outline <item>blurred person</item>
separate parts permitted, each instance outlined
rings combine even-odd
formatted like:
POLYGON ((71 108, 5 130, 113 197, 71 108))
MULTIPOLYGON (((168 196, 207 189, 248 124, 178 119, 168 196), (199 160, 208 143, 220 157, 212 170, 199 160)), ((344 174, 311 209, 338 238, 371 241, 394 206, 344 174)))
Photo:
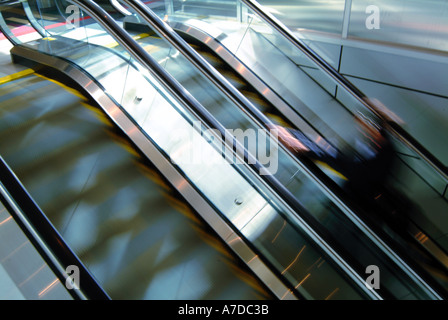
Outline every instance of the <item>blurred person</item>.
POLYGON ((370 203, 381 194, 393 167, 395 150, 381 120, 373 120, 359 113, 355 117, 355 123, 359 131, 352 144, 352 150, 342 152, 333 147, 322 148, 321 146, 307 137, 301 131, 279 126, 274 126, 278 133, 279 140, 283 142, 293 153, 300 157, 304 156, 316 161, 323 162, 342 176, 344 180, 343 189, 354 198, 362 202, 366 202, 370 203))
POLYGON ((321 168, 327 166, 333 170, 332 178, 338 177, 337 181, 343 181, 338 183, 350 198, 351 202, 364 210, 360 210, 368 214, 365 218, 383 229, 386 225, 391 228, 396 235, 408 237, 407 231, 412 218, 420 209, 414 202, 393 187, 388 181, 394 169, 396 156, 391 137, 386 129, 387 124, 397 123, 404 124, 397 116, 390 112, 385 113, 385 107, 381 105, 381 109, 375 109, 380 116, 376 118, 368 117, 360 112, 354 115, 354 123, 359 133, 352 139, 350 148, 339 150, 326 142, 322 143, 322 138, 313 141, 300 131, 276 125, 269 126, 273 129, 277 129, 278 139, 299 158, 305 157, 313 161, 321 168))
MULTIPOLYGON (((359 134, 353 138, 352 150, 339 150, 328 144, 317 143, 298 130, 275 125, 270 129, 277 129, 278 139, 298 157, 306 157, 316 162, 322 162, 338 172, 343 178, 342 188, 356 205, 363 209, 355 213, 367 213, 364 217, 372 224, 381 229, 391 237, 395 244, 401 246, 413 258, 419 261, 432 270, 440 270, 440 264, 429 256, 426 252, 422 251, 418 242, 410 231, 412 226, 417 226, 413 221, 413 217, 422 216, 420 207, 405 195, 394 188, 388 181, 394 169, 396 154, 391 137, 386 129, 387 124, 399 122, 385 114, 379 112, 381 119, 373 119, 360 113, 354 115, 354 122, 357 127, 359 134)), ((337 241, 355 255, 362 254, 362 250, 355 242, 351 241, 352 237, 344 234, 349 233, 345 228, 344 223, 334 211, 323 224, 329 229, 337 232, 337 241)))

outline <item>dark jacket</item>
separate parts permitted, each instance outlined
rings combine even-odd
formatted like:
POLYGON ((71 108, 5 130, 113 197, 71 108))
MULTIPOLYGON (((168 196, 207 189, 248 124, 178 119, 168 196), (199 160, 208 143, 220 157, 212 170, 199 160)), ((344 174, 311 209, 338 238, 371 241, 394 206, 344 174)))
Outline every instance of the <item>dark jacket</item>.
POLYGON ((353 145, 353 151, 349 152, 342 152, 333 147, 326 148, 325 150, 309 139, 302 133, 296 130, 289 131, 310 150, 301 154, 315 160, 317 160, 325 163, 333 169, 343 175, 347 180, 344 185, 344 189, 353 196, 364 200, 373 198, 379 195, 382 191, 387 181, 393 165, 395 150, 387 133, 383 129, 381 132, 382 136, 381 143, 373 142, 368 139, 356 139, 353 145))

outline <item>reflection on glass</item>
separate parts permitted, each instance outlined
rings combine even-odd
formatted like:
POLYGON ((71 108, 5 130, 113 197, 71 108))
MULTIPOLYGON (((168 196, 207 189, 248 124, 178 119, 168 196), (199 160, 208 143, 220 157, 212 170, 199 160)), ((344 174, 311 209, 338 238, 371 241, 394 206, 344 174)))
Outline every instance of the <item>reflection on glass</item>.
POLYGON ((29 41, 37 39, 41 37, 34 27, 37 25, 36 20, 33 15, 32 15, 27 2, 13 2, 11 3, 5 3, 0 4, 0 8, 1 12, 0 17, 0 27, 6 34, 10 38, 12 38, 14 42, 20 43, 29 41))
POLYGON ((379 28, 373 31, 365 25, 368 16, 373 14, 373 11, 367 11, 368 6, 373 4, 366 0, 353 0, 351 10, 349 36, 371 40, 384 41, 408 45, 437 50, 448 51, 448 45, 444 39, 448 22, 446 18, 446 12, 448 9, 448 4, 443 1, 432 0, 428 1, 396 1, 392 2, 388 1, 376 1, 374 5, 378 8, 379 28))

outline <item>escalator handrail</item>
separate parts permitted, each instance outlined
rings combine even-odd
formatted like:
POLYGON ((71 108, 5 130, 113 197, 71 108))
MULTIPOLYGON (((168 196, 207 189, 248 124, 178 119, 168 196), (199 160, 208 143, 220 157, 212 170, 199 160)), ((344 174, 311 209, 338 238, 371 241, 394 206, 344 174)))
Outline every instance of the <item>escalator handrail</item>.
MULTIPOLYGON (((269 124, 273 123, 265 115, 248 100, 218 72, 212 67, 194 50, 166 23, 158 17, 155 13, 139 0, 122 0, 152 27, 177 49, 205 75, 215 83, 226 94, 242 108, 251 112, 259 123, 269 124)), ((315 181, 318 181, 321 188, 326 192, 330 199, 334 201, 344 214, 350 218, 370 239, 374 239, 374 243, 396 261, 400 261, 400 265, 411 274, 415 275, 411 268, 401 259, 375 234, 362 222, 352 210, 339 200, 340 198, 335 190, 336 186, 332 186, 331 180, 327 177, 307 168, 296 158, 281 144, 278 145, 293 159, 306 174, 315 181)), ((264 177, 287 202, 302 213, 306 213, 307 211, 288 190, 273 177, 264 177)))
MULTIPOLYGON (((266 169, 231 135, 227 131, 206 109, 169 74, 120 26, 116 22, 108 13, 92 0, 71 0, 69 1, 79 6, 95 19, 99 23, 115 38, 115 40, 125 47, 129 54, 135 59, 164 85, 165 88, 179 101, 184 103, 194 114, 199 114, 199 118, 204 120, 206 125, 219 131, 223 137, 231 137, 234 139, 225 139, 224 143, 239 156, 245 160, 241 162, 252 171, 259 172, 266 169)), ((345 261, 311 228, 303 223, 308 229, 306 230, 316 243, 321 248, 335 261, 364 292, 378 299, 378 294, 367 289, 363 279, 351 268, 349 264, 345 261)), ((290 201, 296 204, 295 208, 305 212, 307 211, 292 194, 290 201)), ((274 184, 284 188, 276 179, 271 176, 266 175, 274 184)))
POLYGON ((45 27, 40 24, 36 19, 33 14, 29 5, 28 0, 19 0, 22 2, 22 6, 27 18, 30 23, 31 26, 39 33, 41 37, 45 37, 49 34, 46 30, 45 27))
MULTIPOLYGON (((292 33, 288 28, 271 14, 265 11, 260 4, 253 0, 240 0, 251 9, 260 17, 309 58, 320 67, 340 85, 356 98, 358 102, 377 117, 382 119, 382 116, 373 105, 368 102, 368 98, 360 89, 355 86, 330 65, 315 52, 296 37, 292 33)), ((438 159, 398 124, 386 120, 386 129, 392 134, 408 148, 414 152, 433 169, 448 183, 448 168, 438 159)))
POLYGON ((49 266, 56 274, 63 284, 68 276, 66 272, 68 266, 77 266, 79 271, 79 289, 75 288, 68 290, 71 296, 75 299, 111 300, 110 298, 89 271, 70 248, 34 200, 2 157, 0 155, 0 182, 4 187, 7 194, 2 194, 6 201, 6 205, 10 207, 8 211, 21 228, 49 266))
POLYGON ((14 45, 21 43, 21 42, 10 29, 6 23, 1 12, 3 6, 4 7, 21 4, 24 11, 26 17, 29 22, 31 27, 38 33, 43 37, 45 36, 46 32, 45 28, 40 25, 33 16, 27 0, 18 0, 16 1, 9 1, 0 3, 0 30, 9 41, 14 45))
POLYGON ((24 0, 8 0, 6 1, 1 1, 0 4, 0 8, 3 7, 11 6, 14 5, 19 4, 24 0))
POLYGON ((2 8, 0 5, 0 32, 8 39, 11 44, 16 45, 20 43, 20 42, 17 38, 9 28, 3 16, 2 12, 2 8))

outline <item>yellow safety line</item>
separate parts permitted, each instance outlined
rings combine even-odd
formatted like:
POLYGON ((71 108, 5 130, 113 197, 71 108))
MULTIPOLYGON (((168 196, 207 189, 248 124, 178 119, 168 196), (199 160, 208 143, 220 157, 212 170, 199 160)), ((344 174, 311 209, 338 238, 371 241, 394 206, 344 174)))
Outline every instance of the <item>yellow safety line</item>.
POLYGON ((339 172, 334 169, 327 164, 321 161, 318 160, 314 162, 328 170, 333 174, 344 180, 348 180, 348 178, 343 175, 339 172))
MULTIPOLYGON (((141 33, 143 34, 139 34, 131 37, 135 40, 140 40, 144 38, 146 38, 150 36, 148 33, 141 33)), ((119 43, 114 41, 115 42, 113 42, 109 44, 103 45, 108 48, 113 48, 119 45, 119 43)))
POLYGON ((79 98, 85 101, 87 101, 86 97, 83 95, 78 91, 70 87, 69 87, 58 81, 47 77, 40 74, 36 73, 36 71, 30 68, 23 70, 13 74, 0 78, 0 85, 2 85, 6 83, 20 79, 33 74, 36 76, 48 81, 52 82, 61 87, 67 91, 73 94, 79 98))
POLYGON ((26 69, 16 73, 0 78, 0 85, 2 85, 11 81, 17 80, 19 79, 27 76, 34 73, 35 71, 32 69, 26 69))
POLYGON ((89 100, 82 94, 82 93, 77 90, 70 87, 58 81, 47 77, 37 73, 35 75, 43 79, 51 82, 54 83, 69 92, 81 99, 85 101, 89 100))

